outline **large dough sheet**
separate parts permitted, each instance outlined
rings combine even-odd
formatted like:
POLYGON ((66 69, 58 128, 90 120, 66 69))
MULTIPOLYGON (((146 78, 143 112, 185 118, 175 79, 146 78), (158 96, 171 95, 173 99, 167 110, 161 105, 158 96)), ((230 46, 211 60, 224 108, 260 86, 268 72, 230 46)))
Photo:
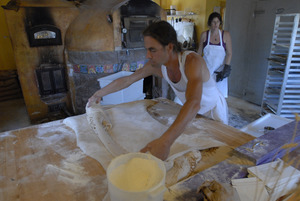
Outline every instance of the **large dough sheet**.
MULTIPOLYGON (((70 117, 64 120, 65 124, 73 129, 77 136, 77 144, 86 154, 96 159, 106 169, 110 161, 118 155, 129 152, 137 152, 151 141, 161 136, 168 127, 175 119, 180 110, 163 103, 163 100, 158 99, 156 100, 143 100, 106 107, 102 110, 101 105, 94 105, 88 109, 86 114, 74 117, 70 117)), ((197 121, 193 121, 185 130, 183 134, 175 141, 171 148, 169 156, 165 163, 168 170, 166 181, 167 185, 173 184, 190 173, 191 168, 202 158, 199 150, 215 147, 224 146, 225 144, 210 137, 201 126, 197 125, 197 121)))

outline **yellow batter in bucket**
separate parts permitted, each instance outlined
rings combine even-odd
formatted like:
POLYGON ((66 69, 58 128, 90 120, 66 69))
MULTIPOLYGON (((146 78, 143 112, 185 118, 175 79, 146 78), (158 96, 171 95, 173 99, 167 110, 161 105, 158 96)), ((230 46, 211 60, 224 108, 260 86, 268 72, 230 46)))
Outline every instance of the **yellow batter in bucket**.
POLYGON ((112 171, 109 176, 112 183, 119 188, 126 191, 144 191, 149 189, 157 185, 161 181, 163 174, 162 170, 161 170, 156 161, 142 158, 132 158, 126 163, 121 165, 113 170, 112 171))

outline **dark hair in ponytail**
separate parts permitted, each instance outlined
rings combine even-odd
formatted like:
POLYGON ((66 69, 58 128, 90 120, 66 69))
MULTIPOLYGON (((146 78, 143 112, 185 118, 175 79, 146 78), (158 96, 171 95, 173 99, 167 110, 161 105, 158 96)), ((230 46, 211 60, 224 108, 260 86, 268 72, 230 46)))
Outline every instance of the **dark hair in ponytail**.
POLYGON ((171 24, 165 21, 158 21, 150 24, 143 32, 143 36, 149 36, 157 40, 161 45, 166 46, 170 43, 172 43, 174 46, 173 52, 179 52, 181 51, 181 47, 177 40, 177 35, 175 30, 171 25, 171 24))

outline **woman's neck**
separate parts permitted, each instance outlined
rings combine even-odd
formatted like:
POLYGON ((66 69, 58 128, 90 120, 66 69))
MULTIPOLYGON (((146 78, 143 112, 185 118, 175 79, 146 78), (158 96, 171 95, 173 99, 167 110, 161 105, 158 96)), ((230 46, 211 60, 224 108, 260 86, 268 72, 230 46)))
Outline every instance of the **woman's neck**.
POLYGON ((219 33, 219 29, 211 29, 210 32, 211 30, 211 34, 215 35, 219 33))

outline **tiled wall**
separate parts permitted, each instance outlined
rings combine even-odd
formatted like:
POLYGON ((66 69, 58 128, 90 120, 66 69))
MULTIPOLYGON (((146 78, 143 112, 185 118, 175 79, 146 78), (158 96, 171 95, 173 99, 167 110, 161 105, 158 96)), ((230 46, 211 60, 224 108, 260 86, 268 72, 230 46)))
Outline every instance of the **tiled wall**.
POLYGON ((129 62, 124 63, 108 64, 103 65, 91 64, 75 64, 73 65, 73 69, 74 73, 93 74, 112 73, 113 73, 121 71, 135 71, 143 67, 146 61, 144 60, 140 60, 142 61, 133 62, 129 63, 129 62))
POLYGON ((68 63, 67 61, 69 72, 68 74, 70 83, 69 85, 73 94, 72 97, 73 106, 76 114, 80 114, 85 113, 85 107, 88 100, 96 91, 100 89, 98 79, 105 76, 121 71, 135 71, 140 68, 142 68, 147 61, 146 57, 146 53, 145 49, 134 49, 130 50, 126 50, 109 52, 81 52, 69 51, 68 54, 68 63))

